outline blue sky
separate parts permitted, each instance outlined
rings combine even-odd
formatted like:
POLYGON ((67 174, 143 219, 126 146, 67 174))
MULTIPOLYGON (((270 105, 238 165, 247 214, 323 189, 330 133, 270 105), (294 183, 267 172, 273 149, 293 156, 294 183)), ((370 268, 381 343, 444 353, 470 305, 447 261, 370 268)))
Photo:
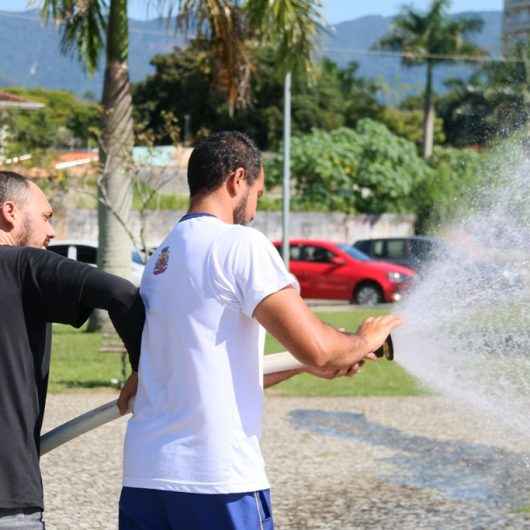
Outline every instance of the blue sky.
MULTIPOLYGON (((395 14, 404 3, 408 3, 420 8, 426 8, 429 4, 430 0, 371 0, 365 3, 358 0, 322 0, 325 16, 331 24, 369 14, 390 15, 395 14)), ((453 12, 484 10, 502 10, 502 0, 453 0, 453 12)), ((144 19, 148 16, 155 16, 156 12, 153 8, 150 12, 146 12, 146 4, 153 3, 145 0, 130 0, 130 17, 144 19)), ((0 0, 0 10, 13 10, 17 11, 26 9, 28 4, 27 0, 0 0)), ((38 0, 32 2, 33 6, 40 4, 38 0)))

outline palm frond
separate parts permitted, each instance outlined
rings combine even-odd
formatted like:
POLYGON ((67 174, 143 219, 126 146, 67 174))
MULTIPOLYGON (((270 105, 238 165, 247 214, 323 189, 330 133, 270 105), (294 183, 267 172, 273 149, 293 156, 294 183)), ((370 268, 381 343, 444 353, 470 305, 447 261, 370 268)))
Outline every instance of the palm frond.
POLYGON ((282 71, 309 70, 312 60, 312 56, 318 35, 324 31, 324 25, 321 13, 322 6, 320 0, 248 0, 245 5, 252 31, 263 41, 276 44, 278 66, 282 71))
POLYGON ((481 30, 483 23, 481 19, 476 17, 468 17, 455 20, 449 17, 448 10, 451 0, 433 0, 427 12, 420 12, 411 7, 405 7, 395 19, 390 33, 379 40, 376 44, 376 48, 403 52, 403 57, 402 61, 405 66, 416 66, 427 62, 432 64, 450 61, 452 57, 459 57, 464 61, 486 56, 486 52, 466 39, 467 35, 481 30))
POLYGON ((52 20, 61 27, 61 49, 63 53, 77 53, 79 60, 86 65, 88 71, 92 72, 96 69, 100 55, 104 48, 104 37, 106 29, 106 15, 107 5, 105 0, 45 0, 41 9, 41 14, 46 22, 52 20))

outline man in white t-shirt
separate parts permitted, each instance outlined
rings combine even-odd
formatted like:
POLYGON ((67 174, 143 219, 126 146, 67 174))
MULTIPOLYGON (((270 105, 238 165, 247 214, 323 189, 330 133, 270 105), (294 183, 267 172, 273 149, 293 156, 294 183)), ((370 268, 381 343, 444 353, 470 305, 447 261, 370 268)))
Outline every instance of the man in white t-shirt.
POLYGON ((355 336, 343 333, 321 322, 300 299, 296 279, 289 273, 274 246, 262 233, 245 225, 252 221, 265 184, 260 152, 248 137, 235 131, 212 134, 194 149, 187 168, 191 202, 188 214, 178 221, 146 266, 140 290, 146 311, 137 393, 133 416, 128 425, 125 445, 123 489, 120 501, 120 530, 269 530, 273 528, 268 482, 259 445, 264 388, 306 370, 323 377, 355 373, 365 359, 370 358, 400 320, 393 316, 366 319, 355 336), (307 367, 263 377, 263 351, 266 329, 307 367))

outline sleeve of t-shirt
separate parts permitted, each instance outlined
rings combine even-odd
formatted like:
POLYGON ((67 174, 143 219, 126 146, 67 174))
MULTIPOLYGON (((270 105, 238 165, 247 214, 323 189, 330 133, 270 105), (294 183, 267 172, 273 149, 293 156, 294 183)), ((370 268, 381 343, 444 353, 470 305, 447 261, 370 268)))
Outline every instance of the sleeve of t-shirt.
POLYGON ((218 299, 230 305, 237 305, 244 314, 251 319, 257 305, 267 297, 289 286, 299 289, 298 283, 295 277, 289 273, 283 261, 271 241, 265 235, 258 231, 250 228, 242 228, 235 236, 234 240, 227 244, 225 240, 218 246, 219 250, 213 261, 214 283, 218 299))
POLYGON ((31 304, 32 310, 39 311, 43 319, 50 322, 63 323, 79 327, 85 322, 93 308, 82 303, 82 295, 85 282, 92 268, 88 265, 65 258, 51 251, 30 248, 26 248, 21 251, 22 257, 25 263, 23 283, 22 284, 25 297, 31 304))
POLYGON ((42 318, 49 322, 64 323, 79 327, 86 321, 93 309, 103 309, 108 311, 111 321, 129 353, 129 357, 133 370, 137 369, 140 352, 141 338, 145 317, 144 307, 137 288, 127 280, 104 272, 85 264, 62 257, 50 251, 35 249, 25 249, 26 271, 23 285, 25 294, 29 299, 33 310, 40 310, 42 318))

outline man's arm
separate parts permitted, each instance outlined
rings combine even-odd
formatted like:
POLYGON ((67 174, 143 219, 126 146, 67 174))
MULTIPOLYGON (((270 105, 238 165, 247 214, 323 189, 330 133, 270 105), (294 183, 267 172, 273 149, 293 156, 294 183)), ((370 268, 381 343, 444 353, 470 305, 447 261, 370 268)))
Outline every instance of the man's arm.
POLYGON ((348 370, 365 359, 375 359, 374 351, 381 346, 390 332, 402 322, 398 316, 371 317, 366 319, 354 335, 343 333, 324 323, 312 313, 295 289, 288 287, 269 296, 258 304, 253 315, 290 353, 307 366, 328 371, 348 370))
POLYGON ((267 388, 277 384, 288 379, 292 378, 292 377, 304 372, 302 368, 288 370, 264 375, 264 388, 267 388))
POLYGON ((348 369, 336 370, 330 370, 318 369, 313 367, 305 366, 295 369, 264 375, 264 388, 270 387, 302 373, 308 373, 317 377, 325 379, 334 379, 338 377, 349 376, 353 376, 359 371, 363 363, 362 361, 356 364, 355 364, 348 369))
POLYGON ((140 351, 141 338, 145 316, 144 307, 136 287, 125 279, 104 272, 85 264, 65 258, 47 250, 28 248, 20 250, 21 257, 25 262, 23 284, 26 297, 32 311, 37 311, 45 321, 69 324, 79 328, 84 323, 94 308, 107 310, 115 328, 127 349, 133 370, 137 370, 140 351))
POLYGON ((87 276, 83 287, 80 302, 87 307, 107 310, 116 331, 125 345, 133 371, 137 371, 139 361, 141 345, 141 339, 145 318, 145 309, 137 288, 130 282, 120 277, 112 275, 93 268, 87 276))

